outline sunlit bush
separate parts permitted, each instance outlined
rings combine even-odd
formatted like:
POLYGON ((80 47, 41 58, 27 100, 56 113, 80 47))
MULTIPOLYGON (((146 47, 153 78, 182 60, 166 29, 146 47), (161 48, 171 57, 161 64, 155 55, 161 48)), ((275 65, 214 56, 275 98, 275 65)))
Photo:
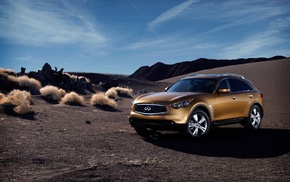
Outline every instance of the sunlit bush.
POLYGON ((117 93, 122 96, 134 97, 131 95, 133 94, 133 90, 130 88, 117 87, 113 87, 109 89, 106 93, 106 95, 109 95, 107 96, 115 98, 117 97, 116 93, 117 93))
POLYGON ((116 101, 115 101, 111 99, 107 96, 102 93, 96 93, 98 94, 94 94, 91 99, 91 105, 105 105, 115 108, 117 107, 117 105, 116 101))
POLYGON ((29 113, 33 112, 33 111, 30 105, 31 95, 30 93, 26 91, 14 90, 7 95, 6 101, 4 104, 7 106, 12 105, 10 106, 15 106, 13 110, 18 114, 20 115, 29 113))
POLYGON ((118 94, 116 90, 111 88, 112 89, 107 90, 105 94, 107 96, 110 98, 117 98, 118 96, 118 94))
POLYGON ((26 87, 33 88, 37 90, 38 90, 42 87, 40 82, 37 80, 33 78, 29 78, 28 76, 24 75, 25 76, 15 77, 18 79, 16 79, 19 85, 23 87, 26 87))
POLYGON ((0 93, 0 105, 4 104, 8 101, 7 100, 6 96, 2 93, 0 93))
POLYGON ((87 78, 83 76, 80 76, 72 74, 66 73, 62 73, 69 76, 70 78, 75 80, 84 78, 86 81, 86 83, 90 83, 90 79, 87 78))
POLYGON ((17 75, 15 71, 11 69, 1 68, 0 69, 0 74, 14 75, 15 77, 17 75))
POLYGON ((58 87, 52 86, 46 86, 40 89, 40 91, 41 95, 45 98, 49 100, 55 101, 59 102, 60 101, 62 97, 64 97, 66 93, 63 89, 59 89, 58 87))
POLYGON ((85 105, 84 97, 74 92, 69 92, 71 93, 67 93, 61 100, 62 103, 69 104, 74 104, 85 105))

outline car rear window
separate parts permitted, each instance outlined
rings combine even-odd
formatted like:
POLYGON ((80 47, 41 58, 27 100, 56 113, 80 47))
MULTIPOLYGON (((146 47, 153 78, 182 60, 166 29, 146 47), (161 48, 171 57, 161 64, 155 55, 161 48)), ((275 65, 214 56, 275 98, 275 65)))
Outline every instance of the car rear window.
POLYGON ((254 89, 246 83, 240 80, 234 79, 229 79, 231 90, 231 92, 237 92, 246 91, 250 91, 254 89))

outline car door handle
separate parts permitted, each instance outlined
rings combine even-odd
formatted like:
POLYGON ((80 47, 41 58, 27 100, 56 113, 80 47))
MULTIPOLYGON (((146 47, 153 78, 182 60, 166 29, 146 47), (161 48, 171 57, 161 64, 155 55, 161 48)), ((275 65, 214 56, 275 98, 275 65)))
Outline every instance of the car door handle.
POLYGON ((232 98, 234 101, 237 97, 236 96, 232 96, 232 98))
POLYGON ((253 98, 253 95, 249 95, 248 94, 249 98, 253 98))

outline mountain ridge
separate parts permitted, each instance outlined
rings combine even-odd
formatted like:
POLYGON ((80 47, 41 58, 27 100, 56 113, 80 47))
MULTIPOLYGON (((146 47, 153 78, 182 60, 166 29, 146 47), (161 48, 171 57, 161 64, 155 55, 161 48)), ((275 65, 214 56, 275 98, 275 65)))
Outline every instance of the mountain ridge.
POLYGON ((242 64, 252 63, 255 62, 270 61, 288 58, 280 55, 278 56, 267 58, 262 57, 258 58, 244 58, 228 60, 226 59, 213 59, 201 58, 191 61, 186 61, 180 62, 173 64, 167 64, 160 62, 158 62, 151 66, 143 66, 138 69, 132 74, 128 78, 143 79, 153 81, 157 81, 177 76, 198 71, 220 67, 235 65, 242 64))

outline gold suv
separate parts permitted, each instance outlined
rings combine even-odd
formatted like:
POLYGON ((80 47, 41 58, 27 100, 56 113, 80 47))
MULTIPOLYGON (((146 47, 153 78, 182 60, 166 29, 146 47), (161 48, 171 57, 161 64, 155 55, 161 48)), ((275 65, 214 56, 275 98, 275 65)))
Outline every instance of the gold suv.
POLYGON ((263 115, 263 95, 251 82, 240 75, 232 74, 196 74, 184 78, 178 81, 163 92, 155 93, 149 93, 138 96, 134 101, 131 110, 129 120, 130 124, 135 129, 137 133, 143 136, 147 136, 158 130, 175 130, 187 133, 193 137, 202 137, 207 135, 212 127, 220 125, 239 123, 250 129, 259 129, 263 115))

